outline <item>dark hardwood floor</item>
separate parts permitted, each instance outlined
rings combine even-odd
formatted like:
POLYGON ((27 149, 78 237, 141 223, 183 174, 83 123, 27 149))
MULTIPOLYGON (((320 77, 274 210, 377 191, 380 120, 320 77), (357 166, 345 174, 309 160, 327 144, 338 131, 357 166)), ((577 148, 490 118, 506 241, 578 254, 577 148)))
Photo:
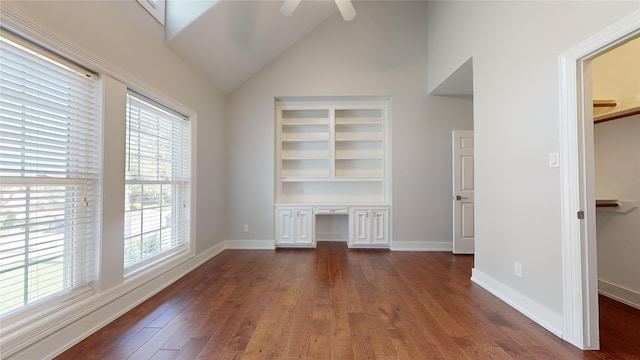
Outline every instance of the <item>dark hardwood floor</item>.
POLYGON ((392 252, 381 250, 349 250, 344 243, 321 242, 316 249, 281 249, 274 251, 233 250, 223 252, 169 287, 59 356, 58 359, 404 359, 640 359, 640 311, 601 297, 602 351, 583 352, 553 335, 470 281, 473 257, 441 252, 392 252))

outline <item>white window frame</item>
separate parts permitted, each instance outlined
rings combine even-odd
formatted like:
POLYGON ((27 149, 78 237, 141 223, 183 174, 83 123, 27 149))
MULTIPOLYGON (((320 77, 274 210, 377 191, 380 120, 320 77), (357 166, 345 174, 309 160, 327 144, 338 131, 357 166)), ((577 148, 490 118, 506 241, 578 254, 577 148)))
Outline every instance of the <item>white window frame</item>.
MULTIPOLYGON (((92 282, 95 269, 93 265, 96 254, 93 244, 101 229, 101 191, 100 180, 102 176, 102 121, 99 114, 99 104, 96 97, 93 102, 87 101, 94 111, 87 122, 64 112, 66 105, 54 110, 47 110, 39 103, 47 103, 42 101, 30 108, 27 104, 34 99, 25 90, 8 96, 7 101, 23 107, 24 125, 26 129, 37 124, 29 113, 39 114, 46 119, 50 113, 61 119, 69 119, 67 125, 76 126, 96 126, 87 129, 94 137, 89 143, 86 154, 87 165, 81 165, 65 155, 73 152, 69 146, 55 151, 65 150, 63 157, 67 163, 59 170, 41 164, 41 160, 22 159, 23 163, 34 161, 39 164, 35 174, 8 175, 2 177, 2 184, 25 188, 25 221, 31 218, 29 200, 35 187, 64 187, 64 216, 61 227, 57 227, 57 221, 46 218, 36 219, 38 225, 54 225, 54 232, 59 233, 63 240, 64 274, 63 289, 42 297, 2 314, 1 319, 3 326, 0 335, 13 331, 26 323, 40 319, 57 310, 85 298, 93 293, 92 282), (73 162, 80 172, 73 174, 69 173, 69 168, 73 162), (82 210, 83 205, 88 208, 88 212, 82 210), (71 237, 71 241, 65 241, 71 237)), ((33 59, 39 58, 50 68, 65 69, 81 75, 78 79, 86 78, 97 81, 98 75, 57 54, 43 48, 2 29, 2 36, 26 54, 30 53, 33 59)), ((55 126, 52 120, 43 120, 41 125, 37 125, 42 131, 55 126)), ((69 139, 67 143, 79 146, 77 142, 68 137, 76 132, 67 129, 64 137, 69 139)), ((43 231, 25 229, 25 240, 36 234, 43 231)), ((39 139, 24 139, 34 146, 45 146, 39 139)), ((92 86, 97 95, 99 85, 95 82, 92 86)), ((7 126, 7 134, 11 134, 13 126, 7 126)), ((31 266, 30 261, 24 265, 25 270, 31 266)), ((66 71, 60 70, 56 76, 60 76, 66 71)), ((75 138, 85 140, 85 135, 75 138)), ((25 79, 16 74, 16 79, 25 79)))
MULTIPOLYGON (((130 185, 141 185, 164 186, 168 185, 172 187, 171 194, 172 199, 170 217, 165 221, 170 229, 172 237, 170 241, 175 242, 178 235, 178 243, 165 250, 130 264, 125 263, 125 277, 130 277, 141 273, 167 261, 175 260, 181 255, 190 254, 192 239, 191 195, 193 191, 192 177, 193 151, 193 130, 191 118, 163 104, 133 90, 129 90, 127 97, 127 103, 134 101, 140 102, 157 109, 158 113, 162 113, 176 121, 183 122, 178 126, 184 126, 185 144, 181 152, 182 158, 172 160, 181 163, 182 173, 172 175, 163 179, 159 178, 155 180, 141 179, 132 179, 129 175, 125 176, 125 189, 130 185), (176 191, 175 187, 183 187, 182 191, 176 191), (184 156, 188 158, 185 165, 184 156)), ((129 208, 131 200, 128 195, 125 195, 125 228, 129 226, 126 214, 133 211, 129 208)), ((126 259, 127 253, 126 248, 128 235, 125 229, 124 254, 126 259)), ((127 110, 126 122, 127 132, 129 138, 129 110, 127 110)), ((163 228, 161 217, 159 226, 150 230, 155 231, 163 228)), ((144 222, 144 203, 141 210, 144 222)), ((143 229, 140 234, 148 233, 147 229, 143 229)), ((131 157, 127 153, 127 164, 131 157)))
POLYGON ((97 116, 101 120, 103 141, 103 169, 108 169, 107 173, 103 172, 101 222, 93 247, 96 255, 94 280, 90 285, 91 292, 71 292, 57 304, 46 302, 30 310, 32 316, 24 317, 11 325, 4 321, 0 327, 0 358, 11 357, 23 352, 31 354, 66 343, 69 339, 84 331, 86 320, 90 318, 94 327, 104 325, 119 311, 112 303, 125 299, 132 306, 144 300, 141 290, 150 294, 163 288, 175 280, 174 275, 187 273, 198 258, 212 256, 206 254, 196 255, 196 215, 197 191, 196 180, 198 112, 189 103, 185 104, 142 79, 66 40, 12 9, 0 3, 2 12, 1 27, 56 53, 62 54, 75 63, 95 71, 99 76, 98 104, 102 107, 97 116), (188 114, 191 124, 191 176, 190 237, 189 250, 179 255, 174 254, 168 258, 162 258, 133 274, 124 274, 122 250, 124 211, 122 204, 124 197, 124 129, 125 97, 127 89, 131 87, 157 101, 172 105, 183 114, 188 114))

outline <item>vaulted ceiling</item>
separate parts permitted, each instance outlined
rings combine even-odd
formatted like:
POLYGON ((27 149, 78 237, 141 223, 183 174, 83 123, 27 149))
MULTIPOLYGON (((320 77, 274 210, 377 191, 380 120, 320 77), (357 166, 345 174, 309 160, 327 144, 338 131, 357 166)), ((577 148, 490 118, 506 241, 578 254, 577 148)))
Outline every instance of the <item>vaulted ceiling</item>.
POLYGON ((340 16, 334 0, 302 0, 292 16, 287 17, 280 14, 281 0, 226 0, 174 1, 169 0, 166 18, 166 44, 185 61, 195 67, 222 92, 226 94, 230 93, 308 33, 331 16, 340 16))

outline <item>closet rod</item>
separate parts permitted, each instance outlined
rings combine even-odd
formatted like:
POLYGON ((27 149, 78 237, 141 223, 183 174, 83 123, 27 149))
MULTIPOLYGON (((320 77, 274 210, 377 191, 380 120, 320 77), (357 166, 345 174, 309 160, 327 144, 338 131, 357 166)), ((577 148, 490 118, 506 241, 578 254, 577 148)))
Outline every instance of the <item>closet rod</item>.
POLYGON ((616 201, 615 203, 596 203, 596 207, 603 207, 612 208, 619 207, 619 205, 616 201))

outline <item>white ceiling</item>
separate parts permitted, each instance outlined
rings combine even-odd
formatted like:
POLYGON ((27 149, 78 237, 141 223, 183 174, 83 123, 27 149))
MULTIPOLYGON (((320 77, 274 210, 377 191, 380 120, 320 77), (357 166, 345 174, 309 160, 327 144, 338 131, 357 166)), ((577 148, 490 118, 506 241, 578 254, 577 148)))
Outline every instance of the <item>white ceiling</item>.
MULTIPOLYGON (((212 6, 205 9, 203 13, 167 41, 167 45, 184 60, 196 68, 221 91, 227 94, 243 83, 321 23, 333 16, 340 16, 334 0, 302 0, 292 16, 286 17, 281 14, 280 10, 283 0, 221 0, 211 2, 212 6)), ((180 2, 178 6, 189 6, 187 2, 180 2)))

